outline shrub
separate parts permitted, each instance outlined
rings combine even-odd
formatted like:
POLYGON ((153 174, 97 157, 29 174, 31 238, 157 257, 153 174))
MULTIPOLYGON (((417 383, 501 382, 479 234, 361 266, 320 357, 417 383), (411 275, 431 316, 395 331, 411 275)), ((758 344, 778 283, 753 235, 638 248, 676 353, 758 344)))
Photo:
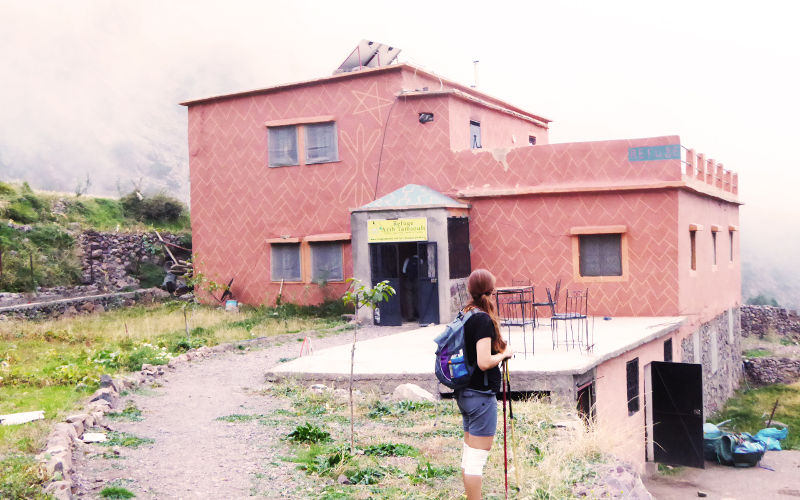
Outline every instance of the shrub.
POLYGON ((29 202, 23 198, 20 198, 10 203, 5 209, 5 217, 20 223, 26 224, 36 222, 39 220, 39 216, 35 209, 31 206, 29 202))
POLYGON ((317 443, 331 440, 330 433, 308 422, 304 423, 306 424, 296 426, 294 430, 287 435, 288 439, 296 442, 317 443))
POLYGON ((0 196, 12 196, 16 195, 16 191, 13 186, 4 182, 0 181, 0 196))
POLYGON ((131 352, 127 356, 124 366, 129 371, 137 371, 141 370, 143 364, 160 365, 168 363, 172 356, 167 352, 166 348, 159 348, 150 344, 145 343, 137 347, 131 352))
POLYGON ((125 216, 136 220, 154 223, 163 222, 174 222, 182 217, 186 209, 185 205, 177 199, 161 193, 150 196, 145 196, 141 200, 135 191, 121 198, 120 202, 125 216))
POLYGON ((371 445, 364 449, 364 455, 379 456, 383 457, 388 456, 415 456, 419 453, 417 449, 410 445, 399 443, 382 443, 375 445, 371 445))
POLYGON ((19 455, 12 455, 0 460, 0 498, 12 498, 43 499, 48 497, 41 490, 43 484, 48 478, 43 466, 31 458, 19 455))

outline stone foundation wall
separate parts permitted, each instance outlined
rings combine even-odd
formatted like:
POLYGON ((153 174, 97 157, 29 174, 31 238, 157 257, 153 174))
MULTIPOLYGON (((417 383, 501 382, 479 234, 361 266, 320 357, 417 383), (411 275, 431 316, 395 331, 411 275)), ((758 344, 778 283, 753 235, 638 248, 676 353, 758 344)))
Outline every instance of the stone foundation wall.
MULTIPOLYGON (((160 243, 154 233, 128 233, 85 231, 79 237, 79 243, 82 254, 82 280, 84 284, 94 284, 102 291, 120 290, 126 288, 135 288, 139 286, 138 280, 130 275, 136 273, 139 265, 144 262, 148 262, 158 265, 163 264, 165 253, 160 243)), ((172 234, 161 234, 165 241, 178 245, 180 237, 172 234)))
POLYGON ((794 312, 779 307, 767 306, 743 305, 741 308, 741 313, 742 335, 746 337, 751 335, 763 337, 771 331, 784 336, 800 337, 800 317, 794 312))
POLYGON ((102 312, 109 309, 132 306, 138 303, 151 303, 164 300, 170 297, 168 293, 156 288, 127 292, 122 292, 63 299, 37 303, 14 305, 0 308, 0 321, 8 318, 31 319, 40 319, 67 316, 67 317, 96 312, 102 312))
POLYGON ((757 386, 776 384, 790 384, 800 379, 800 360, 784 358, 764 357, 757 358, 746 358, 744 361, 744 371, 750 383, 757 386))
POLYGON ((703 374, 704 412, 707 415, 722 408, 726 400, 733 395, 743 374, 741 351, 741 339, 742 333, 740 308, 731 308, 710 321, 701 325, 696 331, 681 342, 681 361, 702 364, 703 374))

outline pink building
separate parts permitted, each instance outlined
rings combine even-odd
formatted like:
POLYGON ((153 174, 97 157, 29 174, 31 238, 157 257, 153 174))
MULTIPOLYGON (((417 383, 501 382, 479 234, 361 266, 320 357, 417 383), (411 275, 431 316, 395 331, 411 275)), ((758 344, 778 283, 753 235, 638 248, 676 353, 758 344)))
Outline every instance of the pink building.
MULTIPOLYGON (((739 332, 740 282, 737 175, 681 144, 678 136, 549 145, 550 120, 405 63, 263 89, 188 101, 193 246, 201 269, 218 282, 234 278, 233 293, 244 304, 273 304, 280 293, 283 301, 313 303, 340 297, 350 276, 370 284, 387 278, 400 293, 375 318, 380 324, 448 322, 460 305, 458 288, 472 268, 492 269, 502 286, 518 279, 531 280, 537 301, 560 279, 564 289, 590 289, 589 313, 601 317, 681 317, 681 321, 654 339, 646 336, 580 374, 564 375, 560 391, 596 404, 597 416, 642 428, 645 370, 653 361, 671 360, 702 364, 703 410, 717 409, 737 386, 740 373, 739 332)), ((557 390, 531 381, 531 390, 557 390)), ((644 439, 631 454, 644 454, 644 439)))

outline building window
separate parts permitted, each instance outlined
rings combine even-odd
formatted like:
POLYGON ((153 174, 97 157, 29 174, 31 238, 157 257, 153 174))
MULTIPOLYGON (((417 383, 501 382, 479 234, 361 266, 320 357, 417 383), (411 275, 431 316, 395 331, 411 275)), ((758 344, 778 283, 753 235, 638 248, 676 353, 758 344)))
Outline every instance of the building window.
POLYGON ((717 234, 716 230, 711 232, 712 238, 712 265, 716 266, 717 264, 717 234))
POLYGON ((339 242, 310 242, 311 262, 311 280, 318 283, 324 282, 339 281, 343 281, 343 259, 342 244, 339 242))
POLYGON ((537 140, 536 136, 529 136, 529 145, 536 145, 536 140, 537 140))
POLYGON ((273 243, 271 246, 271 277, 272 281, 291 281, 298 282, 302 280, 300 260, 300 243, 273 243))
POLYGON ((297 126, 283 126, 281 127, 271 127, 268 129, 269 151, 269 166, 274 167, 298 165, 297 136, 297 126))
POLYGON ((579 236, 579 242, 580 276, 622 276, 622 269, 621 234, 588 234, 579 236))
POLYGON ((663 346, 663 356, 665 362, 672 362, 673 358, 672 345, 672 340, 671 338, 664 341, 663 346))
POLYGON ((449 278, 454 279, 468 277, 471 272, 469 229, 469 219, 465 217, 448 217, 448 245, 449 267, 449 278))
POLYGON ((330 123, 309 124, 305 126, 305 140, 306 164, 312 164, 332 162, 338 161, 338 148, 337 133, 335 123, 329 122, 330 123))
POLYGON ((481 131, 480 122, 476 121, 470 121, 470 149, 478 149, 482 148, 481 143, 481 131))
POLYGON ((691 262, 691 270, 697 270, 696 247, 696 230, 690 230, 690 240, 691 262))
POLYGON ((268 126, 268 166, 273 167, 307 165, 334 162, 338 161, 338 136, 335 122, 330 121, 315 123, 308 123, 293 125, 284 125, 268 126))
POLYGON ((731 230, 729 230, 729 244, 730 242, 729 248, 730 250, 729 261, 732 262, 734 261, 734 232, 731 230))
POLYGON ((627 398, 628 404, 627 402, 629 416, 639 411, 639 377, 638 358, 636 358, 626 363, 627 398))

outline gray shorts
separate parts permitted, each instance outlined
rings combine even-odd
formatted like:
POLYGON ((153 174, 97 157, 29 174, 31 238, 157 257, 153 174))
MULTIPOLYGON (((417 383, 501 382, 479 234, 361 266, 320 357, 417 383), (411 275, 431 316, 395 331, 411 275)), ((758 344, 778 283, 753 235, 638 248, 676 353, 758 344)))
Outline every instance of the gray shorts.
POLYGON ((495 393, 488 393, 471 389, 463 389, 457 393, 457 404, 462 415, 463 426, 463 430, 474 436, 494 436, 496 432, 497 422, 497 401, 495 393))

